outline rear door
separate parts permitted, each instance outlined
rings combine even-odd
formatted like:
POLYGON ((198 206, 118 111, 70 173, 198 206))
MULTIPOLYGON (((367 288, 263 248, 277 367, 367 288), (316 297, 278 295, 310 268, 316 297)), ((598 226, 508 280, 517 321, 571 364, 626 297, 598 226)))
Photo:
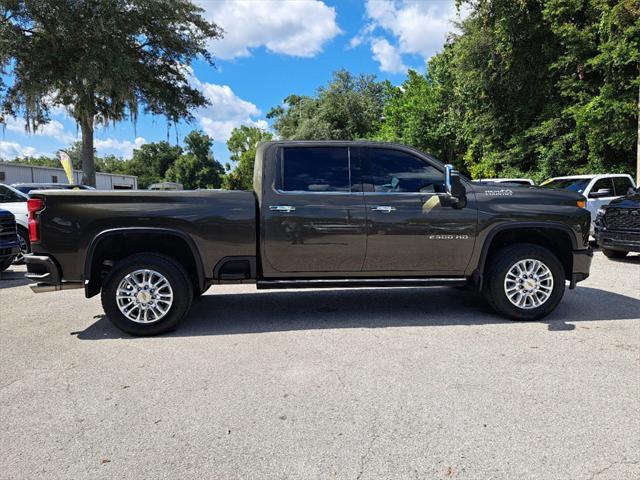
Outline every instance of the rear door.
POLYGON ((365 210, 358 160, 352 159, 349 146, 282 146, 276 154, 274 184, 264 186, 261 210, 262 226, 262 243, 266 264, 263 269, 267 275, 271 266, 271 271, 302 276, 307 273, 360 272, 364 261, 366 243, 365 226, 365 210))
POLYGON ((364 270, 388 275, 394 272, 414 272, 427 275, 449 274, 454 275, 462 274, 470 259, 476 238, 477 214, 474 200, 470 197, 465 208, 455 209, 442 203, 446 197, 442 167, 406 151, 379 147, 365 148, 364 191, 368 219, 367 248, 364 270))

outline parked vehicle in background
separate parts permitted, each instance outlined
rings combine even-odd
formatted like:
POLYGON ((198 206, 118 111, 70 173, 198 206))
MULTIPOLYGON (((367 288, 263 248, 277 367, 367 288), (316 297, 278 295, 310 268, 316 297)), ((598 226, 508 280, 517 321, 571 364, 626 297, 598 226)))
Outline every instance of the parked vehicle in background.
POLYGON ((138 335, 152 335, 174 328, 188 311, 193 300, 214 283, 256 283, 259 289, 343 287, 469 286, 481 292, 497 313, 515 320, 532 320, 547 316, 561 302, 567 280, 571 288, 588 277, 592 254, 588 241, 590 219, 581 194, 508 185, 474 184, 434 158, 409 147, 395 144, 344 141, 302 142, 275 141, 259 144, 256 154, 253 191, 204 190, 175 192, 35 191, 29 201, 33 254, 26 257, 29 278, 38 283, 35 292, 84 287, 87 298, 102 292, 102 305, 110 320, 123 331, 138 335))
POLYGON ((590 231, 591 235, 595 237, 595 221, 598 209, 615 199, 626 195, 635 189, 635 183, 633 179, 630 175, 622 174, 602 174, 600 175, 580 175, 552 178, 543 182, 540 186, 545 188, 569 190, 582 194, 587 200, 587 208, 590 212, 592 221, 590 231))
POLYGON ((0 208, 0 272, 4 271, 13 263, 14 259, 20 252, 20 244, 18 239, 16 223, 14 215, 10 212, 0 208))
POLYGON ((36 190, 44 190, 61 189, 70 190, 68 189, 77 190, 95 190, 95 188, 90 186, 84 185, 73 184, 55 183, 18 183, 10 185, 21 192, 28 195, 31 191, 36 190))
POLYGON ((498 178, 490 179, 484 178, 486 179, 482 179, 474 180, 474 182, 485 183, 506 183, 518 185, 523 185, 528 186, 526 185, 534 186, 535 184, 532 179, 524 178, 498 178))
POLYGON ((640 189, 636 189, 633 193, 621 198, 613 200, 607 205, 602 207, 598 210, 595 225, 596 238, 604 254, 610 258, 623 258, 630 252, 640 252, 640 189))
POLYGON ((20 244, 20 251, 14 259, 14 263, 22 263, 24 254, 31 252, 28 229, 28 211, 27 204, 28 196, 19 191, 14 188, 4 184, 0 184, 0 208, 10 211, 15 216, 15 220, 17 224, 17 231, 20 244))

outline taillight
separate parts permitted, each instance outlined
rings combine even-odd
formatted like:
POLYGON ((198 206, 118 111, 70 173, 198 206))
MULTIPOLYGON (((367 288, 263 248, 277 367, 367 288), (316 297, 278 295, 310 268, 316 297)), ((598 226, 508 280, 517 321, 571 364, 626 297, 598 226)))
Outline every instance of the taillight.
POLYGON ((39 225, 39 221, 36 215, 44 209, 45 205, 44 200, 40 198, 28 198, 27 204, 29 215, 28 225, 29 227, 29 234, 30 242, 38 242, 40 239, 39 225))

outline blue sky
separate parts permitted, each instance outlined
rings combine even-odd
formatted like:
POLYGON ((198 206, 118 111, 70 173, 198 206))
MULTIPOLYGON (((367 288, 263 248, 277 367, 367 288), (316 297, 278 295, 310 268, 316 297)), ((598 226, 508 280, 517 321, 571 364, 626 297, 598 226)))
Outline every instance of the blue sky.
MULTIPOLYGON (((108 128, 96 128, 96 146, 99 154, 113 154, 129 158, 134 148, 145 143, 169 139, 173 143, 181 143, 183 136, 193 129, 202 129, 214 138, 214 156, 224 163, 229 159, 225 143, 232 128, 244 123, 270 128, 265 117, 270 108, 280 104, 288 94, 312 94, 320 86, 326 84, 335 70, 345 68, 355 73, 374 74, 395 84, 402 83, 408 67, 424 72, 427 59, 441 49, 447 33, 454 29, 451 21, 457 18, 453 0, 194 0, 204 8, 206 17, 221 26, 226 32, 224 39, 211 42, 209 48, 215 58, 216 68, 201 61, 192 65, 193 75, 192 83, 203 91, 213 105, 194 112, 196 120, 169 131, 164 117, 141 116, 135 125, 131 122, 123 122, 108 128)), ((79 134, 74 123, 63 110, 55 110, 52 116, 52 121, 36 134, 26 134, 22 119, 9 119, 0 138, 0 158, 5 159, 23 155, 55 154, 56 150, 67 147, 79 134)))

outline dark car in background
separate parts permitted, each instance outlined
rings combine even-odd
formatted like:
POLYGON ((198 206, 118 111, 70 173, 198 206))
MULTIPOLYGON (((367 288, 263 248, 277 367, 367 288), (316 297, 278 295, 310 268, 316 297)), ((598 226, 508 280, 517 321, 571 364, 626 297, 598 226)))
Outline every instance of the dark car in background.
POLYGON ((634 192, 622 198, 611 201, 608 205, 601 207, 598 211, 595 224, 596 238, 604 254, 610 258, 623 258, 630 252, 640 252, 640 188, 634 192))
POLYGON ((61 189, 70 190, 95 190, 91 186, 75 184, 53 183, 17 183, 10 185, 15 189, 23 193, 28 195, 30 191, 37 190, 57 190, 61 189))
POLYGON ((20 245, 17 233, 16 221, 14 215, 10 212, 0 208, 0 272, 4 271, 12 264, 14 259, 20 252, 20 245))

